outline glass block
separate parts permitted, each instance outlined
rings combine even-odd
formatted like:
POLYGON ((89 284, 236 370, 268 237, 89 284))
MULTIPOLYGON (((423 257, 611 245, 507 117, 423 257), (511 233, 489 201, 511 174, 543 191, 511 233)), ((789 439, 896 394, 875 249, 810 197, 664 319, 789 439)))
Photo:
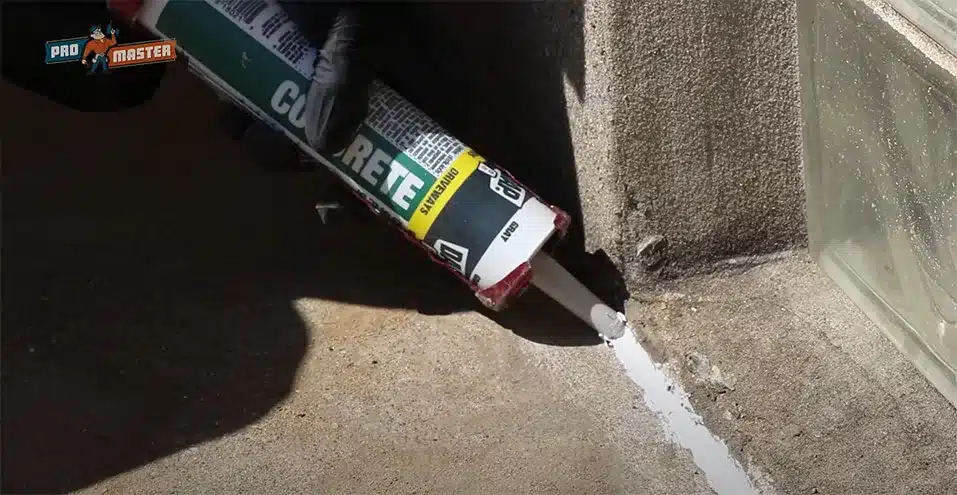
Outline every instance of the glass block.
POLYGON ((957 0, 885 0, 899 12, 952 53, 957 55, 957 0))
POLYGON ((873 0, 810 0, 799 3, 802 104, 805 121, 805 163, 810 250, 824 269, 943 394, 957 406, 957 77, 947 53, 938 49, 929 57, 926 45, 912 43, 875 12, 873 0))

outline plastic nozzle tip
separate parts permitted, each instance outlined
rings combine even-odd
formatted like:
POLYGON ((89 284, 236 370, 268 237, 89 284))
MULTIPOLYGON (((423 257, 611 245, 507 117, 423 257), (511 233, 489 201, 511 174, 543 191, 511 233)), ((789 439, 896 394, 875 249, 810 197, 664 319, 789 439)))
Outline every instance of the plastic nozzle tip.
POLYGON ((603 329, 602 336, 608 340, 614 340, 624 336, 628 328, 627 318, 620 312, 616 313, 617 321, 607 327, 608 328, 603 329))

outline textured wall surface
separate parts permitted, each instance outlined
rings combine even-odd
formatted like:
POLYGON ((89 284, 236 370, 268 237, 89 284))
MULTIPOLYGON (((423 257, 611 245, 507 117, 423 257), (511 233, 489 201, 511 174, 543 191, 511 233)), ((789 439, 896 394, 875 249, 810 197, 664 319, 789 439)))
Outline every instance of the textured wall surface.
MULTIPOLYGON (((803 180, 801 172, 797 76, 795 7, 792 1, 686 2, 671 0, 640 2, 609 0, 603 14, 610 29, 604 78, 612 89, 601 106, 609 110, 608 124, 613 148, 608 160, 614 182, 586 183, 585 188, 612 192, 618 209, 617 253, 632 283, 649 269, 669 271, 703 266, 718 258, 764 253, 804 243, 805 233, 803 180)), ((596 229, 604 229, 614 215, 596 216, 596 229)), ((585 60, 601 57, 601 49, 585 60)))

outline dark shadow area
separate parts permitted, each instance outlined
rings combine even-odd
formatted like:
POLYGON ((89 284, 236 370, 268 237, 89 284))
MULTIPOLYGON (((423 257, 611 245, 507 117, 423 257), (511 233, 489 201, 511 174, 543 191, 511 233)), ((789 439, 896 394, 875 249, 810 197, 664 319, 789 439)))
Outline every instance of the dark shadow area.
POLYGON ((101 25, 104 29, 110 23, 119 30, 118 39, 121 44, 154 39, 153 35, 141 27, 128 24, 111 15, 103 2, 39 2, 0 0, 0 23, 0 62, 4 79, 73 109, 85 112, 111 112, 135 106, 151 98, 157 89, 166 69, 165 63, 116 70, 108 77, 90 77, 75 63, 44 65, 44 46, 47 41, 88 36, 90 26, 101 25))
MULTIPOLYGON (((328 192, 321 175, 272 173, 251 160, 249 150, 230 139, 217 121, 216 97, 179 64, 119 70, 106 79, 84 76, 81 66, 43 66, 43 40, 85 35, 88 24, 110 22, 98 5, 3 4, 3 149, 2 476, 3 492, 63 492, 78 489, 187 447, 237 431, 269 412, 289 391, 308 345, 307 329, 291 303, 300 298, 318 298, 386 308, 410 308, 440 314, 483 309, 466 288, 399 235, 360 210, 346 212, 323 226, 312 205, 328 192)), ((510 4, 445 4, 418 9, 414 32, 430 34, 405 46, 430 48, 416 59, 434 71, 417 79, 415 63, 391 74, 393 84, 485 156, 508 166, 522 181, 581 221, 562 83, 563 72, 581 75, 581 64, 581 11, 573 3, 552 5, 510 4), (568 45, 548 56, 543 51, 561 35, 568 45)), ((593 332, 541 294, 531 291, 504 313, 489 316, 525 338, 554 345, 592 345, 599 342, 593 332)), ((560 248, 559 257, 579 274, 591 272, 577 227, 560 248)))

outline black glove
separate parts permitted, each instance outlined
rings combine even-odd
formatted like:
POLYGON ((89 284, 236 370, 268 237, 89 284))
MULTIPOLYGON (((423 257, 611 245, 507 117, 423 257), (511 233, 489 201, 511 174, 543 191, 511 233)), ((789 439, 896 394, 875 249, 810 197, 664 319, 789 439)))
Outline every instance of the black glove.
POLYGON ((314 74, 306 99, 306 123, 305 132, 309 145, 318 151, 333 153, 338 152, 349 144, 367 115, 370 85, 374 79, 383 44, 388 38, 388 5, 361 1, 351 2, 331 2, 280 0, 282 6, 293 21, 299 26, 302 33, 319 51, 314 74))
MULTIPOLYGON (((314 75, 306 96, 306 125, 304 131, 309 145, 320 153, 335 153, 348 146, 368 112, 369 89, 376 72, 389 25, 387 21, 395 9, 386 3, 278 0, 286 13, 312 45, 319 50, 314 75)), ((257 162, 269 169, 288 171, 315 171, 316 164, 300 158, 296 145, 264 124, 255 122, 256 118, 230 103, 226 103, 220 114, 221 122, 230 136, 244 141, 250 148, 257 162)))

